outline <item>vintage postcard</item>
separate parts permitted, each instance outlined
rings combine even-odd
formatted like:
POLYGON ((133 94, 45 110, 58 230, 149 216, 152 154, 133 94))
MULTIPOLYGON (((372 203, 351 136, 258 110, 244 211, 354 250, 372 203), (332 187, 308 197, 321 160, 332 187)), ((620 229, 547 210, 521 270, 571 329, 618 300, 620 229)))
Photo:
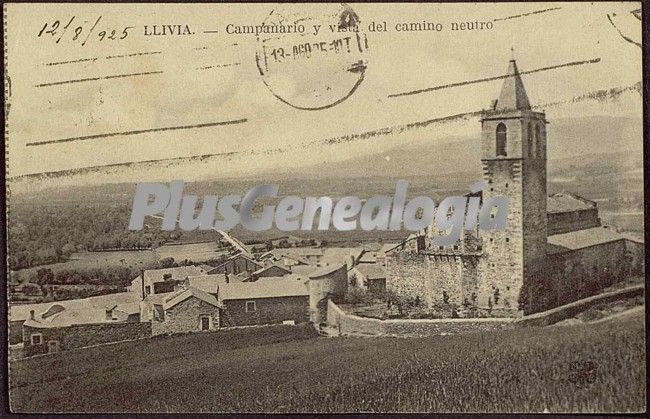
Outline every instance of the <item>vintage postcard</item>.
POLYGON ((175 412, 318 413, 345 412, 640 413, 646 411, 642 6, 640 2, 474 3, 304 3, 213 4, 5 3, 4 16, 8 401, 13 413, 162 413, 175 412))

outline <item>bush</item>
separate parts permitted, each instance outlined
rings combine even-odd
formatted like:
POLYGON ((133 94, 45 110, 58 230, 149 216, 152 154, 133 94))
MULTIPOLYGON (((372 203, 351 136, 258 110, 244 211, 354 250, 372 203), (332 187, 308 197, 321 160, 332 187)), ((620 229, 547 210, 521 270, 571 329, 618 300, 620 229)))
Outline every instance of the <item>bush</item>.
POLYGON ((345 302, 349 304, 355 305, 360 304, 370 304, 375 300, 371 293, 364 289, 353 287, 354 288, 349 288, 344 297, 345 302))

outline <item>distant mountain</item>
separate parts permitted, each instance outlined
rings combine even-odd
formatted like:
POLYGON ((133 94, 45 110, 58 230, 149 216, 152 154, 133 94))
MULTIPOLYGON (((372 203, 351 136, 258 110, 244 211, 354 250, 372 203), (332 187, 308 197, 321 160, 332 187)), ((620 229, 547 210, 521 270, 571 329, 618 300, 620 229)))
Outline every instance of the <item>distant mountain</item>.
MULTIPOLYGON (((332 177, 366 177, 375 176, 390 177, 431 175, 438 177, 460 172, 480 177, 480 139, 478 131, 476 138, 457 137, 448 139, 444 143, 419 141, 376 154, 355 158, 333 163, 329 162, 291 171, 291 176, 321 177, 325 174, 332 177)), ((642 119, 605 116, 603 117, 559 118, 550 121, 547 127, 549 168, 551 172, 571 166, 611 164, 622 164, 642 167, 643 151, 642 119), (616 159, 602 158, 608 155, 618 155, 616 159)), ((278 176, 278 170, 273 175, 278 176)))
MULTIPOLYGON (((230 190, 236 183, 241 187, 271 180, 297 185, 294 189, 303 190, 302 184, 326 186, 340 192, 373 188, 367 179, 374 178, 373 182, 392 179, 413 179, 414 183, 425 185, 438 190, 465 188, 481 176, 479 131, 475 137, 448 137, 441 140, 426 140, 426 132, 418 132, 416 139, 401 146, 377 151, 369 150, 367 155, 336 161, 326 160, 316 165, 262 171, 245 176, 216 177, 219 161, 200 156, 188 158, 183 161, 133 164, 128 167, 104 167, 93 169, 87 173, 47 174, 20 179, 11 185, 12 195, 27 193, 33 197, 40 190, 53 189, 59 191, 59 198, 70 192, 70 199, 79 199, 81 191, 114 191, 102 197, 101 193, 93 198, 104 200, 118 196, 125 199, 129 198, 136 182, 148 179, 145 174, 152 178, 167 178, 173 174, 174 178, 197 179, 204 187, 209 185, 221 190, 225 182, 230 190), (77 186, 91 177, 96 181, 86 184, 97 186, 89 189, 77 186), (69 186, 69 190, 63 194, 60 188, 69 186), (206 171, 209 175, 197 177, 206 171), (301 180, 317 180, 306 183, 301 180), (332 185, 324 180, 331 179, 332 185)), ((604 117, 553 118, 548 126, 549 181, 562 181, 605 173, 615 174, 641 171, 643 166, 643 143, 641 118, 604 117)))

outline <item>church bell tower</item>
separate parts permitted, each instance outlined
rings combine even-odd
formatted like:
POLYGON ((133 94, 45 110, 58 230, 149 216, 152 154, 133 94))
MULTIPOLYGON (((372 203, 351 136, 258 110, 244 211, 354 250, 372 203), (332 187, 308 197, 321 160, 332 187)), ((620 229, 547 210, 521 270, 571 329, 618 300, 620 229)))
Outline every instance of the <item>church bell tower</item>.
POLYGON ((487 186, 483 193, 483 200, 495 195, 508 196, 509 208, 505 230, 482 230, 484 257, 483 273, 479 289, 479 306, 512 313, 521 313, 527 302, 519 296, 532 276, 544 262, 546 251, 547 230, 546 143, 546 121, 544 112, 533 112, 516 63, 513 58, 509 63, 499 97, 482 115, 481 156, 483 178, 487 186))

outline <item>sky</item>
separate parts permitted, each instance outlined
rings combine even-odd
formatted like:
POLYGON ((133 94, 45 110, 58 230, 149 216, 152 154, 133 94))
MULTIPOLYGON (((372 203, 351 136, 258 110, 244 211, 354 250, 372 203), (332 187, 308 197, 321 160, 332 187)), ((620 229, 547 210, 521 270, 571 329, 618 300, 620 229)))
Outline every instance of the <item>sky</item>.
POLYGON ((208 4, 57 4, 7 4, 7 67, 11 88, 7 143, 8 177, 114 164, 210 155, 205 165, 194 161, 176 169, 136 165, 104 175, 93 174, 93 182, 186 176, 209 177, 246 176, 279 168, 305 166, 379 152, 413 141, 439 141, 441 146, 455 138, 480 135, 477 116, 426 125, 426 129, 399 129, 405 125, 485 109, 498 95, 502 80, 472 83, 402 96, 396 94, 503 75, 512 56, 522 72, 584 61, 522 76, 532 105, 542 105, 548 119, 603 115, 642 118, 642 94, 632 86, 641 81, 641 22, 630 13, 641 4, 628 3, 352 4, 368 49, 347 55, 316 55, 307 60, 290 60, 261 72, 255 59, 265 45, 294 45, 299 41, 329 40, 339 37, 322 30, 319 36, 288 36, 264 43, 253 35, 226 35, 226 24, 251 25, 280 20, 305 22, 309 33, 312 22, 330 24, 347 7, 338 5, 208 4), (144 25, 188 25, 193 36, 144 36, 144 25), (395 23, 424 21, 443 24, 443 31, 395 32, 395 23), (450 31, 451 22, 493 22, 492 30, 450 31), (74 16, 73 22, 57 43, 59 32, 37 36, 41 29, 59 19, 61 28, 74 16), (622 89, 622 94, 596 100, 588 94, 604 89, 622 89), (350 93, 360 74, 346 69, 358 60, 364 62, 363 81, 350 93), (321 110, 297 109, 292 104, 325 105, 339 97, 339 103, 321 110), (367 27, 372 22, 387 22, 388 32, 368 32, 367 27), (99 17, 99 21, 84 46, 80 41, 99 17), (82 24, 81 36, 73 41, 76 24, 82 24), (124 40, 118 38, 125 26, 132 26, 124 40), (118 40, 105 38, 115 28, 118 40), (369 138, 353 135, 380 131, 369 138), (109 31, 103 40, 99 40, 100 30, 109 31), (163 128, 198 126, 194 128, 159 130, 163 128))

